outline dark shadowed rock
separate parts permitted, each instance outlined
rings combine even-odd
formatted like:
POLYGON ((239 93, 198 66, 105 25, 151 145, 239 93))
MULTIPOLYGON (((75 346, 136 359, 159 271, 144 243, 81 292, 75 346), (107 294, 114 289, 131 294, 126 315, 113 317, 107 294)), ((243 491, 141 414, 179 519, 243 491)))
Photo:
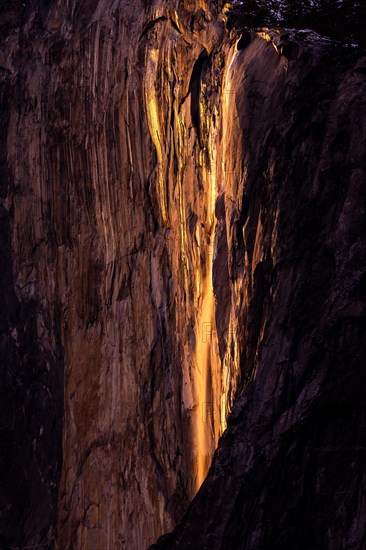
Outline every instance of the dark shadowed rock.
MULTIPOLYGON (((207 549, 362 548, 366 535, 363 495, 366 487, 365 406, 366 377, 364 368, 366 311, 362 296, 366 240, 365 207, 365 151, 366 143, 364 87, 363 59, 356 60, 342 56, 339 49, 313 39, 299 44, 296 55, 284 56, 293 61, 284 67, 274 55, 257 41, 238 56, 233 84, 237 141, 241 142, 246 175, 243 179, 239 167, 230 177, 241 181, 246 203, 241 239, 233 239, 228 258, 238 258, 242 246, 245 262, 242 273, 236 270, 235 277, 244 278, 247 297, 238 308, 238 340, 242 342, 242 385, 205 482, 172 535, 159 540, 154 549, 207 549)), ((225 280, 225 269, 221 268, 222 278, 216 287, 225 280)), ((231 221, 228 229, 229 235, 235 225, 231 221)), ((221 207, 216 211, 222 219, 221 207)))

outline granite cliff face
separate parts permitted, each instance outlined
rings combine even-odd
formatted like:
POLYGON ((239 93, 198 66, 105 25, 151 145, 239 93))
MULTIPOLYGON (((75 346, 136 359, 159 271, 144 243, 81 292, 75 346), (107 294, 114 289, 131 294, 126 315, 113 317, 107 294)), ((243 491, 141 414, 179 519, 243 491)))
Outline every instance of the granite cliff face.
POLYGON ((156 548, 361 548, 365 536, 365 377, 363 370, 365 351, 365 87, 366 59, 311 33, 264 31, 254 34, 226 30, 222 7, 202 0, 133 2, 91 0, 85 3, 38 2, 4 7, 1 71, 1 343, 1 543, 4 548, 43 547, 95 549, 145 549, 166 532, 176 529, 157 543, 156 548), (183 513, 205 478, 214 454, 213 463, 197 496, 183 513))
MULTIPOLYGON (((237 344, 240 348, 241 386, 205 482, 174 533, 152 548, 254 549, 313 548, 362 549, 366 539, 365 506, 365 396, 366 382, 364 368, 365 344, 365 104, 364 99, 366 58, 360 59, 348 68, 338 50, 310 35, 302 43, 301 34, 284 37, 283 46, 273 32, 277 49, 286 48, 287 58, 255 39, 246 49, 237 53, 231 66, 233 94, 229 117, 224 123, 232 133, 228 150, 222 152, 225 158, 234 158, 232 171, 225 181, 225 202, 227 241, 232 297, 236 284, 243 288, 242 298, 237 296, 237 344), (238 197, 242 192, 240 216, 231 214, 232 196, 238 197)), ((220 249, 214 263, 220 261, 220 249)))

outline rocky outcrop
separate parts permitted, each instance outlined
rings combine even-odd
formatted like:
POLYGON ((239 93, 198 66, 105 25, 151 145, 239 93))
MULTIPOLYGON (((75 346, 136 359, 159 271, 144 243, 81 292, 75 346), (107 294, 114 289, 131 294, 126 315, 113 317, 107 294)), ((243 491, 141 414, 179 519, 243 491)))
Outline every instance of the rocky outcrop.
POLYGON ((225 16, 215 2, 195 1, 108 2, 104 0, 63 3, 56 1, 8 7, 3 25, 1 83, 2 150, 1 215, 1 419, 2 437, 1 542, 4 548, 45 547, 96 549, 115 548, 144 549, 179 524, 173 532, 156 544, 160 548, 360 547, 363 534, 364 380, 362 372, 365 287, 364 161, 365 131, 363 126, 365 61, 314 35, 262 31, 262 36, 225 30, 225 16), (184 516, 184 511, 204 479, 218 445, 207 479, 184 516))
MULTIPOLYGON (((228 419, 228 428, 220 440, 208 476, 177 529, 151 548, 209 549, 362 548, 366 535, 364 500, 365 478, 366 377, 364 372, 365 340, 365 156, 365 104, 362 91, 365 85, 366 57, 356 61, 314 35, 299 33, 286 39, 292 44, 290 60, 276 54, 270 34, 267 44, 256 39, 236 55, 231 66, 231 102, 228 118, 222 121, 232 136, 222 154, 231 163, 224 187, 226 217, 220 203, 218 219, 225 218, 231 295, 237 321, 235 339, 240 349, 240 363, 243 383, 228 419)), ((223 285, 226 244, 216 258, 218 289, 223 285)))

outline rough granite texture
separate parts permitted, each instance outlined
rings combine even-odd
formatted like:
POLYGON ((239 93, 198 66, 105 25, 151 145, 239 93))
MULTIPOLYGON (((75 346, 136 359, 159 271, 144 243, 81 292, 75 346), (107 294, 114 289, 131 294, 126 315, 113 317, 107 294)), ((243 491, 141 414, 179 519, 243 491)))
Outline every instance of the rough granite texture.
POLYGON ((259 35, 226 30, 221 6, 201 0, 172 1, 36 1, 4 3, 0 38, 0 287, 0 549, 47 548, 91 550, 200 549, 328 549, 362 550, 366 536, 366 268, 365 95, 366 57, 309 33, 265 31, 259 35), (216 449, 208 476, 187 510, 216 449), (227 429, 216 444, 230 408, 227 429))
MULTIPOLYGON (((347 64, 338 49, 323 47, 308 39, 296 49, 296 58, 287 62, 270 48, 259 44, 257 39, 236 57, 232 118, 225 123, 233 127, 241 164, 229 178, 234 186, 237 181, 243 194, 241 215, 235 221, 227 214, 226 223, 229 239, 229 272, 233 283, 239 279, 245 290, 243 300, 237 302, 241 348, 241 369, 245 383, 237 398, 204 484, 175 531, 151 548, 162 549, 340 549, 364 550, 366 537, 366 418, 365 403, 366 381, 365 363, 366 347, 366 270, 366 162, 365 91, 366 57, 347 64)), ((231 201, 226 202, 226 213, 230 212, 231 201)), ((226 181, 225 194, 230 192, 226 181)))

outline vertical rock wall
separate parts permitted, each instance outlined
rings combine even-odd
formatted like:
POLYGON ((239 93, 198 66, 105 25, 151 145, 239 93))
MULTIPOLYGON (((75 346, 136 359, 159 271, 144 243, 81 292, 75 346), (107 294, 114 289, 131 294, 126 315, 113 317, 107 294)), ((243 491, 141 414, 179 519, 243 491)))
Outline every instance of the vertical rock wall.
POLYGON ((0 90, 0 371, 0 548, 20 548, 53 540, 62 457, 63 381, 64 353, 62 343, 62 303, 57 298, 60 290, 57 278, 57 247, 51 214, 52 192, 48 187, 53 171, 47 146, 48 118, 43 115, 48 103, 47 90, 40 84, 49 80, 49 69, 39 65, 40 40, 37 31, 23 26, 26 16, 19 2, 2 5, 1 24, 0 90))
POLYGON ((228 36, 213 1, 91 1, 35 3, 7 8, 1 65, 2 166, 1 197, 1 262, 2 435, 1 541, 6 548, 42 544, 46 547, 96 549, 114 548, 143 549, 176 525, 206 474, 238 386, 241 390, 205 485, 174 534, 160 545, 188 548, 253 548, 296 543, 299 531, 306 544, 339 544, 342 528, 356 545, 362 534, 361 454, 364 419, 362 395, 364 271, 363 155, 365 136, 359 122, 362 110, 363 61, 347 70, 317 37, 273 46, 269 33, 251 40, 234 33, 228 36), (316 532, 299 524, 314 502, 320 507, 323 501, 335 516, 331 522, 319 512, 316 532), (335 452, 346 444, 355 460, 335 452), (345 513, 335 493, 347 500, 350 513, 345 513))
MULTIPOLYGON (((176 10, 176 6, 154 3, 150 6, 121 4, 113 10, 100 5, 87 22, 73 16, 72 45, 72 69, 67 65, 62 81, 60 105, 68 104, 69 93, 73 99, 68 113, 64 157, 67 180, 75 178, 66 195, 76 193, 70 205, 79 221, 70 248, 63 248, 60 255, 62 277, 73 274, 61 284, 69 291, 64 303, 65 395, 65 428, 58 530, 59 547, 143 548, 176 523, 207 470, 219 433, 219 421, 208 416, 212 410, 209 374, 202 373, 202 382, 197 382, 197 372, 209 368, 206 360, 201 364, 196 352, 202 323, 196 321, 209 259, 209 242, 215 198, 211 197, 214 181, 199 174, 211 171, 205 123, 212 116, 210 104, 200 105, 199 94, 191 105, 191 89, 198 84, 190 80, 192 67, 204 50, 212 51, 220 29, 204 30, 212 15, 204 5, 200 10, 201 28, 190 30, 190 10, 197 11, 196 4, 176 10)), ((216 372, 215 392, 220 392, 220 372, 216 372)), ((213 321, 212 309, 207 323, 213 321)))
MULTIPOLYGON (((52 509, 47 516, 32 503, 22 511, 18 538, 14 540, 13 525, 4 526, 4 541, 19 544, 56 543, 61 548, 142 548, 173 527, 204 478, 225 420, 221 415, 221 371, 216 330, 212 268, 214 253, 219 109, 222 80, 224 27, 214 7, 202 2, 99 2, 25 6, 5 42, 5 110, 8 127, 6 161, 10 177, 4 192, 6 284, 9 291, 8 308, 11 313, 16 300, 26 308, 23 321, 7 321, 8 340, 15 348, 22 323, 34 322, 34 327, 23 328, 32 349, 31 368, 45 370, 51 410, 43 404, 34 430, 24 446, 51 461, 49 479, 40 474, 49 496, 38 500, 52 509), (55 493, 59 485, 57 534, 55 528, 55 493), (47 532, 38 530, 40 524, 47 526, 47 532), (45 415, 47 427, 39 425, 45 415), (63 416, 62 455, 60 449, 63 416)), ((18 366, 30 372, 25 359, 17 357, 18 366)), ((23 394, 14 400, 14 408, 22 409, 23 394)), ((22 393, 28 386, 21 380, 22 393)), ((25 468, 33 482, 35 475, 25 468)), ((33 494, 28 485, 22 491, 33 494)), ((17 420, 17 434, 22 421, 17 420)))
POLYGON ((289 33, 287 38, 264 32, 265 42, 257 38, 235 53, 226 72, 230 98, 221 150, 230 167, 226 173, 224 196, 216 205, 222 245, 214 264, 214 286, 224 294, 222 273, 228 270, 236 323, 235 342, 239 349, 242 384, 205 482, 176 529, 152 548, 218 549, 363 548, 365 539, 365 387, 365 258, 366 242, 365 207, 366 143, 364 94, 366 59, 310 33, 289 33))

